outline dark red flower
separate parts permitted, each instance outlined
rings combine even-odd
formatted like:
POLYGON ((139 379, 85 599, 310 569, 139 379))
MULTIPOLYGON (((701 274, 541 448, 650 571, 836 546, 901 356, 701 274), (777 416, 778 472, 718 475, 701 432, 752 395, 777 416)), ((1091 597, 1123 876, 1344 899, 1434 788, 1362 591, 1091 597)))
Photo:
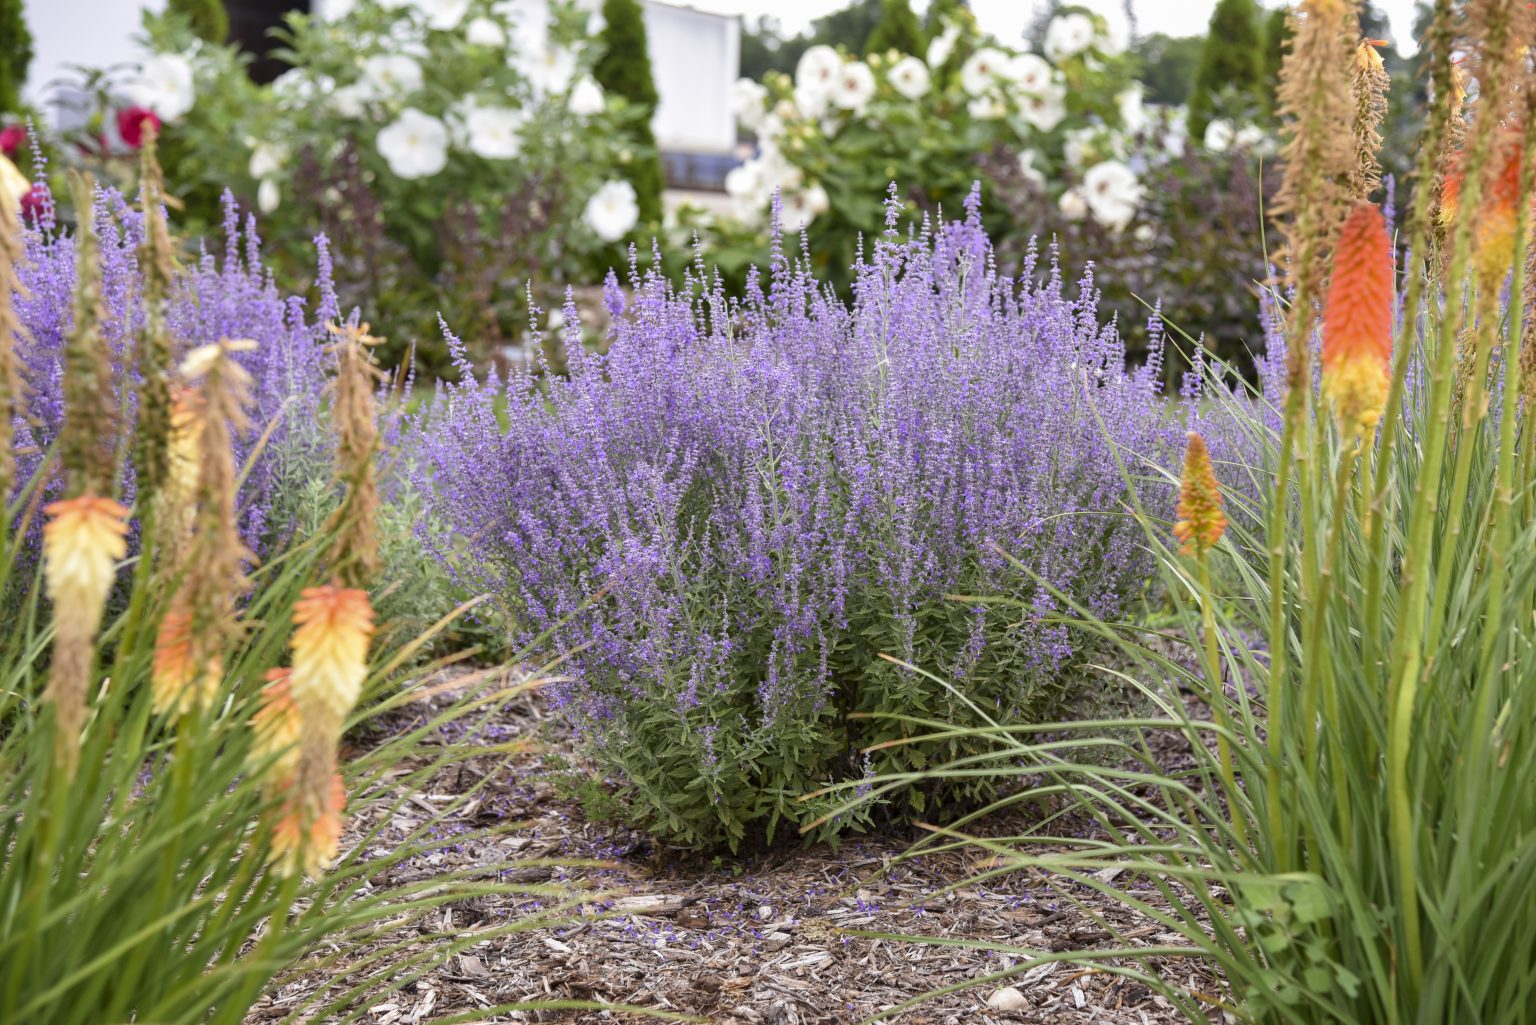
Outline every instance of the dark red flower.
POLYGON ((46 198, 44 191, 34 186, 20 200, 20 216, 23 224, 38 227, 42 225, 45 214, 46 198))
POLYGON ((137 149, 142 145, 146 124, 158 135, 162 124, 161 119, 152 111, 143 107, 133 106, 117 111, 117 122, 119 133, 125 143, 132 148, 137 149))
POLYGON ((17 159, 19 153, 27 144, 28 139, 26 127, 20 124, 13 124, 0 129, 0 152, 13 161, 17 159))

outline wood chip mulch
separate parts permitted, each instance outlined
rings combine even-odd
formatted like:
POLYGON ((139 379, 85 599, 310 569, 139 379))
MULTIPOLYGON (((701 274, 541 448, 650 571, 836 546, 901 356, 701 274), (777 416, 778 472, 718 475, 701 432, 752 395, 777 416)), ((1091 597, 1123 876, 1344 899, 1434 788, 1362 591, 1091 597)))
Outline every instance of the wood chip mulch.
MULTIPOLYGON (((494 932, 367 1009, 359 1021, 372 1025, 417 1025, 463 1014, 475 1022, 638 1023, 657 1019, 613 1009, 476 1012, 520 1001, 572 1000, 635 1007, 726 1025, 827 1025, 859 1022, 929 992, 983 979, 1029 959, 968 947, 849 935, 859 931, 985 942, 1045 951, 1136 945, 1183 946, 1183 938, 1082 886, 1068 892, 1062 882, 1024 871, 951 890, 986 868, 984 851, 948 851, 903 859, 917 835, 854 837, 837 847, 793 847, 743 859, 707 859, 665 850, 639 833, 585 818, 569 784, 582 761, 540 699, 521 698, 476 727, 487 742, 534 741, 518 754, 479 758, 440 775, 396 810, 383 835, 402 835, 446 806, 456 809, 438 828, 449 842, 437 851, 392 873, 394 883, 450 871, 535 859, 590 860, 598 864, 534 866, 517 878, 592 890, 565 919, 511 934, 499 928, 540 908, 540 898, 480 897, 433 912, 432 927, 465 935, 494 932), (484 836, 486 825, 519 823, 504 834, 484 836), (480 787, 468 802, 456 795, 480 787)), ((985 982, 925 1002, 890 1019, 907 1025, 1041 1023, 1056 1025, 1171 1025, 1188 1021, 1165 998, 1133 980, 1085 965, 1047 961, 1004 981, 985 982)), ((1206 1002, 1222 991, 1218 978, 1197 958, 1162 958, 1139 966, 1206 1002)), ((299 976, 263 998, 247 1024, 270 1022, 302 1003, 324 980, 319 976, 299 976)), ((1156 893, 1144 881, 1118 880, 1145 898, 1156 903, 1156 893)), ((350 842, 375 822, 353 821, 350 842)), ((385 936, 373 948, 399 942, 402 936, 385 936)), ((1232 1020, 1213 1008, 1209 1022, 1232 1020)), ((401 926, 406 938, 422 924, 401 926)))

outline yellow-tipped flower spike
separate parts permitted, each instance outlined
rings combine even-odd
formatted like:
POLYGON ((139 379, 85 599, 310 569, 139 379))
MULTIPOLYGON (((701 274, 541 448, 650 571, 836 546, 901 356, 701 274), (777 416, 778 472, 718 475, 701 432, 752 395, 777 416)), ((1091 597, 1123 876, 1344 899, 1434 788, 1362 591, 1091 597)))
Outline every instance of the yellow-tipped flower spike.
POLYGON ((194 644, 192 615, 183 608, 173 608, 162 620, 157 635, 151 675, 152 705, 156 713, 177 716, 203 710, 210 706, 217 694, 222 672, 222 659, 217 655, 209 655, 199 666, 194 644))
POLYGON ((290 785, 299 765, 302 727, 301 714, 291 692, 290 669, 273 669, 267 675, 268 683, 262 690, 260 707, 249 722, 255 738, 248 756, 251 769, 266 772, 269 780, 290 785))
POLYGON ((46 567, 46 589, 59 614, 77 616, 97 622, 116 574, 116 563, 125 558, 128 511, 114 500, 86 495, 77 498, 51 503, 43 509, 48 518, 43 530, 43 548, 46 567))
POLYGON ((329 722, 339 732, 341 722, 357 702, 366 672, 367 652, 373 630, 373 611, 366 591, 329 585, 303 590, 292 615, 296 630, 291 643, 293 657, 292 694, 305 716, 329 722))
POLYGON ((1187 433, 1187 445, 1177 510, 1178 519, 1173 528, 1174 536, 1183 542, 1182 554, 1202 556, 1219 541, 1227 526, 1222 497, 1207 446, 1200 434, 1192 431, 1187 433))
POLYGON ((287 874, 298 872, 314 877, 320 875, 333 864, 338 855, 345 803, 345 789, 341 777, 333 771, 315 787, 304 787, 296 777, 290 779, 286 796, 273 825, 271 858, 280 873, 287 874))
POLYGON ((54 604, 54 634, 51 671, 44 699, 56 709, 57 755, 63 772, 72 776, 77 763, 80 731, 84 724, 91 662, 103 608, 115 577, 117 564, 126 554, 127 510, 113 500, 88 495, 49 504, 44 510, 48 518, 43 533, 46 592, 54 604))
POLYGON ((1324 394, 1332 401, 1342 432, 1373 430, 1382 414, 1390 381, 1393 315, 1393 270, 1391 246, 1382 214, 1374 205, 1363 203, 1354 208, 1340 233, 1324 313, 1322 358, 1324 394))

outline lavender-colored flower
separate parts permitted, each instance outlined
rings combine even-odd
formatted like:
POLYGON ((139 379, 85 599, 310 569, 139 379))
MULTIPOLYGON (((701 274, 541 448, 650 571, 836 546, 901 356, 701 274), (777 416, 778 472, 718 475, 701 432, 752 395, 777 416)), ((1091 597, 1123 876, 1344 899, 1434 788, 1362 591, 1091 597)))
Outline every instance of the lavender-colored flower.
MULTIPOLYGON (((176 274, 168 319, 176 343, 186 349, 225 338, 255 340, 257 348, 236 356, 254 378, 254 433, 238 440, 235 456, 243 469, 254 455, 240 498, 241 532, 247 544, 261 551, 281 541, 288 525, 281 510, 281 493, 298 478, 328 471, 325 434, 317 422, 330 364, 324 323, 308 314, 303 298, 281 295, 263 266, 254 219, 242 226, 234 200, 226 198, 223 257, 208 252, 176 274)), ((26 293, 16 296, 16 307, 27 333, 18 346, 27 384, 25 419, 17 424, 21 483, 39 472, 63 421, 63 346, 71 324, 75 270, 74 239, 47 226, 26 232, 21 280, 26 293)), ((102 285, 105 307, 103 335, 111 350, 115 388, 124 409, 119 424, 132 425, 136 395, 133 349, 143 315, 141 279, 135 251, 142 239, 142 216, 118 193, 105 189, 96 195, 96 219, 101 238, 102 285)), ((337 316, 323 258, 320 286, 322 318, 337 316)), ((121 485, 125 501, 132 501, 135 484, 124 437, 121 485)), ((44 478, 45 494, 55 491, 58 481, 44 478)))
MULTIPOLYGON (((568 378, 519 376, 445 385, 423 420, 418 484, 456 536, 430 538, 454 571, 501 596, 524 641, 547 631, 574 654, 556 694, 600 765, 628 781, 635 811, 656 831, 686 844, 731 844, 815 817, 830 806, 796 799, 819 786, 960 753, 963 742, 888 747, 866 764, 856 752, 872 743, 927 731, 909 721, 850 717, 858 711, 965 722, 967 705, 932 680, 880 658, 883 653, 943 675, 987 714, 1029 721, 1054 712, 1082 637, 1067 624, 1071 602, 1112 617, 1149 576, 1143 529, 1127 514, 1124 473, 1173 463, 1189 401, 1160 394, 1158 364, 1128 372, 1116 330, 1098 322, 1090 283, 1069 301, 1058 270, 1031 257, 1018 281, 997 274, 974 195, 964 221, 900 236, 893 206, 886 232, 857 267, 852 305, 841 303, 777 243, 767 276, 752 274, 740 302, 700 272, 675 289, 657 275, 632 272, 629 296, 610 278, 607 303, 617 316, 609 350, 597 356, 581 348, 574 308, 565 311, 568 378)), ((835 826, 858 829, 868 814, 843 814, 835 826)), ((1166 503, 1172 492, 1153 488, 1141 500, 1166 503)))

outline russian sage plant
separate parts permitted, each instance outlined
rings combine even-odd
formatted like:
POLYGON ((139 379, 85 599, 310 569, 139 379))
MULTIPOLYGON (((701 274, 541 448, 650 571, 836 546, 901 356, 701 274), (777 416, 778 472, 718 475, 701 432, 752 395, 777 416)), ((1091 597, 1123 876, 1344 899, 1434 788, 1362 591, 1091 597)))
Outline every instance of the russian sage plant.
MULTIPOLYGON (((323 243, 321 247, 318 308, 311 313, 302 297, 282 295, 262 265, 260 242, 253 217, 242 226, 233 200, 225 200, 225 249, 221 259, 208 251, 174 274, 167 317, 170 334, 186 349, 227 339, 250 339, 258 345, 234 356, 254 379, 252 417, 264 430, 237 442, 236 458, 246 473, 240 496, 239 521, 245 543, 262 553, 285 538, 292 524, 273 520, 285 491, 302 486, 311 474, 329 475, 326 435, 318 422, 331 357, 326 354, 326 323, 339 317, 323 243)), ((46 224, 24 234, 15 309, 23 330, 16 349, 25 383, 23 413, 17 424, 18 482, 29 480, 46 458, 64 423, 65 345, 72 323, 76 269, 75 238, 46 224)), ((144 237, 142 214, 115 190, 97 190, 94 209, 101 249, 102 332, 110 353, 114 390, 124 397, 119 421, 125 427, 134 423, 138 373, 134 363, 134 340, 144 317, 143 276, 136 253, 144 237)), ((125 448, 118 456, 124 499, 132 503, 135 472, 125 448)), ((44 488, 51 498, 56 480, 44 488)))
MULTIPOLYGON (((981 707, 1014 720, 1050 717, 1071 694, 1066 683, 1076 650, 1051 587, 1106 616, 1118 612, 1148 576, 1149 560, 1122 507, 1124 484, 1111 450, 1132 463, 1178 450, 1185 410, 1159 393, 1157 367, 1127 373, 1115 328, 1097 323, 1092 298, 1068 302, 1057 269, 1032 260, 1018 282, 996 275, 973 193, 965 221, 901 237, 893 204, 871 258, 858 262, 852 304, 844 304, 778 246, 766 277, 752 273, 743 300, 731 300, 699 270, 678 290, 657 276, 633 273, 628 293, 610 276, 607 297, 616 325, 606 354, 590 354, 568 333, 569 376, 447 384, 424 418, 419 485, 458 540, 437 539, 444 557, 470 584, 499 593, 522 640, 547 631, 570 652, 569 679, 554 692, 595 759, 626 791, 639 822, 686 845, 741 844, 811 820, 825 805, 800 799, 824 783, 920 766, 964 752, 948 742, 901 743, 965 712, 945 689, 880 657, 943 667, 981 707), (967 594, 1023 598, 1022 617, 967 594), (1013 571, 1005 552, 1041 579, 1013 571)), ((984 792, 985 783, 903 795, 908 810, 984 792)), ((863 814, 829 824, 832 832, 866 824, 863 814)))

